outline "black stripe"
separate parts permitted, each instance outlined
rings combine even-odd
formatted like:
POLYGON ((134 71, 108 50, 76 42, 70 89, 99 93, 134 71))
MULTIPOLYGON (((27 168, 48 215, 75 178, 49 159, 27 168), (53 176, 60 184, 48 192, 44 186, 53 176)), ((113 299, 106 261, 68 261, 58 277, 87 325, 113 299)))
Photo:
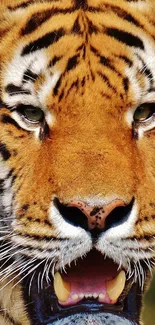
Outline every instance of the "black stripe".
MULTIPOLYGON (((130 0, 126 0, 126 2, 139 2, 139 0, 130 0)), ((144 2, 146 0, 140 0, 142 2, 143 1, 144 2)))
POLYGON ((9 172, 7 176, 7 179, 11 177, 13 174, 15 170, 14 169, 13 167, 9 172))
POLYGON ((0 121, 5 124, 10 124, 16 127, 17 129, 22 130, 26 132, 26 130, 24 130, 18 125, 16 121, 9 116, 10 115, 3 114, 1 117, 0 121))
POLYGON ((66 66, 66 71, 72 70, 72 69, 76 68, 76 67, 78 63, 78 61, 79 55, 76 55, 74 56, 68 60, 67 67, 66 66))
POLYGON ((154 78, 152 73, 151 70, 144 65, 144 70, 143 68, 142 73, 146 75, 146 76, 149 80, 149 81, 152 86, 154 82, 154 78))
POLYGON ((59 96, 59 97, 58 101, 61 102, 62 98, 63 100, 64 94, 64 89, 63 89, 59 96))
POLYGON ((11 7, 13 6, 8 6, 8 9, 13 11, 22 8, 20 9, 25 8, 32 4, 33 1, 29 0, 30 1, 20 3, 19 5, 15 6, 11 7))
POLYGON ((80 9, 87 10, 88 8, 87 0, 72 0, 74 1, 74 5, 75 9, 80 9))
POLYGON ((126 20, 131 23, 138 27, 141 27, 139 28, 144 27, 136 20, 138 19, 136 19, 130 14, 125 15, 127 16, 121 17, 125 20, 126 20))
POLYGON ((97 13, 101 13, 104 11, 102 9, 97 7, 89 6, 88 9, 89 12, 97 13))
MULTIPOLYGON (((70 239, 66 237, 67 238, 63 238, 59 237, 61 238, 50 236, 51 235, 47 236, 44 236, 43 234, 43 236, 40 234, 41 235, 37 234, 38 235, 33 234, 33 235, 26 233, 23 235, 23 233, 19 231, 16 231, 16 234, 21 236, 22 237, 30 238, 32 240, 38 240, 36 241, 45 240, 50 242, 55 241, 65 241, 70 239)), ((26 248, 28 248, 29 250, 29 248, 33 250, 35 248, 33 247, 26 246, 26 248)), ((43 250, 44 252, 44 248, 40 248, 38 247, 39 250, 43 250)), ((47 251, 51 251, 50 249, 47 251)), ((21 221, 22 223, 22 218, 21 221)), ((28 241, 27 244, 28 246, 28 241)), ((22 249, 22 246, 21 247, 22 249)))
MULTIPOLYGON (((15 6, 8 6, 7 8, 12 11, 14 11, 18 9, 26 8, 34 3, 37 4, 35 3, 40 3, 40 0, 30 0, 26 2, 21 2, 19 5, 15 6)), ((59 2, 59 0, 45 0, 43 1, 48 3, 54 2, 59 2)))
POLYGON ((123 79, 123 84, 125 92, 127 92, 129 88, 129 79, 127 77, 123 79))
POLYGON ((100 63, 110 69, 120 77, 122 78, 122 74, 117 70, 116 69, 112 64, 111 64, 109 59, 103 56, 100 56, 100 63))
POLYGON ((65 35, 65 32, 63 28, 61 28, 52 32, 48 33, 42 37, 34 41, 29 43, 29 44, 24 47, 21 55, 23 56, 31 53, 35 51, 40 50, 44 48, 46 48, 54 43, 56 43, 61 37, 65 35))
POLYGON ((90 35, 95 34, 97 34, 99 31, 97 27, 91 22, 93 21, 87 20, 88 24, 88 32, 90 35))
POLYGON ((119 55, 121 56, 117 56, 118 58, 122 60, 126 63, 131 67, 133 64, 133 63, 130 59, 123 55, 119 55))
POLYGON ((10 325, 22 325, 22 324, 18 322, 17 324, 17 322, 15 323, 14 321, 9 315, 5 309, 5 313, 2 308, 1 310, 1 314, 3 318, 4 316, 4 321, 7 320, 8 321, 10 325))
POLYGON ((6 108, 6 106, 0 98, 0 110, 2 108, 6 108))
POLYGON ((81 85, 83 88, 86 82, 86 77, 83 77, 82 82, 81 80, 81 85))
POLYGON ((121 42, 129 46, 139 48, 143 50, 144 50, 144 45, 142 41, 139 37, 135 36, 132 34, 128 32, 125 32, 119 29, 113 28, 107 28, 106 31, 107 35, 112 37, 121 42))
POLYGON ((62 81, 62 75, 57 82, 53 90, 53 93, 55 97, 57 94, 62 81))
POLYGON ((67 93, 65 97, 69 97, 68 96, 70 92, 74 87, 78 90, 79 86, 79 81, 77 78, 77 80, 73 82, 67 92, 67 93))
POLYGON ((10 32, 10 28, 12 27, 0 30, 0 40, 2 40, 6 35, 6 34, 10 32))
POLYGON ((148 91, 149 93, 154 92, 155 92, 155 88, 151 87, 148 91))
POLYGON ((108 67, 110 67, 110 59, 105 57, 106 56, 100 56, 100 63, 108 67))
POLYGON ((33 32, 45 22, 52 16, 52 9, 48 10, 34 13, 28 22, 26 24, 21 30, 21 34, 22 36, 27 35, 33 32))
POLYGON ((63 56, 54 56, 53 58, 49 63, 49 67, 53 67, 62 57, 63 56))
POLYGON ((143 67, 141 70, 141 73, 145 75, 147 75, 145 76, 149 79, 150 85, 150 87, 153 85, 154 81, 153 75, 151 71, 146 65, 144 61, 139 54, 136 54, 138 58, 141 62, 143 67))
POLYGON ((38 75, 34 73, 29 69, 27 69, 24 73, 22 82, 23 81, 24 82, 28 81, 35 82, 38 76, 38 75))
POLYGON ((133 24, 138 27, 143 27, 138 20, 126 11, 118 6, 110 4, 105 4, 104 6, 106 10, 107 13, 108 8, 112 13, 113 11, 116 15, 124 20, 125 20, 133 24))
POLYGON ((21 94, 30 94, 32 93, 28 90, 26 90, 19 86, 17 86, 13 84, 8 84, 5 89, 6 92, 11 96, 21 94))
POLYGON ((10 152, 7 148, 5 144, 1 143, 0 144, 0 153, 5 161, 6 161, 11 157, 11 153, 10 152))
POLYGON ((75 21, 71 31, 71 33, 77 34, 81 35, 79 34, 82 34, 81 27, 79 21, 79 16, 75 21))
POLYGON ((104 74, 98 71, 99 72, 97 72, 100 77, 101 77, 111 90, 113 90, 114 93, 118 93, 117 92, 116 88, 112 85, 111 84, 108 77, 104 74))
POLYGON ((110 98, 111 100, 111 96, 106 94, 102 92, 101 91, 101 96, 109 100, 110 98))
POLYGON ((122 78, 123 77, 121 73, 117 70, 116 69, 111 63, 111 60, 110 59, 105 57, 106 56, 100 55, 99 51, 92 46, 90 46, 91 51, 98 57, 100 58, 100 63, 110 69, 120 77, 122 78))

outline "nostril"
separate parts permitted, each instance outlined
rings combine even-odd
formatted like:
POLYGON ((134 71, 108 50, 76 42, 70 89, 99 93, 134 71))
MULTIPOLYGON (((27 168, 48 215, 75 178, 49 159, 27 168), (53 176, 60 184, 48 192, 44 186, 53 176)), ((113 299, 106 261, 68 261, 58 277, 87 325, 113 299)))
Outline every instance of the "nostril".
POLYGON ((76 227, 80 227, 91 233, 94 238, 100 234, 98 233, 104 232, 111 228, 119 225, 124 223, 129 217, 133 207, 134 201, 134 197, 128 205, 125 205, 124 201, 117 199, 106 205, 98 207, 89 206, 89 205, 81 201, 72 201, 68 204, 64 204, 60 202, 58 198, 54 198, 54 203, 59 212, 65 221, 76 227))
POLYGON ((105 226, 104 231, 105 231, 113 227, 115 227, 119 225, 124 223, 128 218, 132 210, 134 203, 134 197, 129 204, 124 206, 121 206, 117 207, 111 211, 111 212, 107 217, 105 221, 105 226))
POLYGON ((60 202, 58 198, 55 198, 54 200, 54 204, 64 219, 69 223, 75 226, 78 226, 86 230, 88 230, 88 220, 86 216, 78 207, 70 206, 67 205, 60 202))

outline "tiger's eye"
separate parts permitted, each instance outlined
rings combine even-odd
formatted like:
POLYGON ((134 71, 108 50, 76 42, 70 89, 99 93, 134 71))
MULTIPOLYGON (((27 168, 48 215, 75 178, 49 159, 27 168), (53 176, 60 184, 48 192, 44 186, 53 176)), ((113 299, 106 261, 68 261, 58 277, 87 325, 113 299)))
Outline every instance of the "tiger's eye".
POLYGON ((28 106, 26 107, 25 107, 23 112, 26 119, 33 123, 37 123, 43 121, 44 117, 44 115, 43 111, 39 108, 37 108, 32 106, 28 106))
POLYGON ((145 121, 153 115, 154 111, 152 108, 152 104, 147 103, 149 104, 144 104, 139 106, 136 110, 134 114, 134 118, 133 116, 135 122, 141 122, 145 121))

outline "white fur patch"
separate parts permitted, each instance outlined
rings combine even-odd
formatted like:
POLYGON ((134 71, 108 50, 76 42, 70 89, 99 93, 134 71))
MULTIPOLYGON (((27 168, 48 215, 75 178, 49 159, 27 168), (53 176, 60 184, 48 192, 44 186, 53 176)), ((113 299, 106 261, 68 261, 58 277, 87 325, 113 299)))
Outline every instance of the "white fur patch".
MULTIPOLYGON (((138 216, 138 210, 136 202, 135 202, 133 206, 132 210, 130 214, 125 222, 119 225, 114 226, 109 229, 103 234, 100 237, 97 243, 96 244, 96 249, 99 250, 102 254, 107 256, 111 258, 119 265, 124 265, 124 267, 128 267, 128 261, 129 257, 130 249, 128 249, 128 241, 126 240, 124 241, 125 238, 130 237, 133 232, 134 234, 134 226, 138 216), (124 249, 122 246, 123 242, 124 244, 124 249)), ((139 258, 139 254, 137 255, 137 258, 139 258)), ((137 250, 136 253, 137 254, 137 250)))
MULTIPOLYGON (((10 94, 4 91, 3 94, 3 101, 10 107, 14 107, 14 108, 20 104, 31 105, 41 108, 44 112, 46 120, 49 126, 53 126, 55 119, 52 113, 47 110, 46 104, 48 96, 52 91, 60 77, 60 72, 54 71, 50 74, 47 69, 47 60, 46 56, 43 51, 38 51, 25 56, 21 56, 21 52, 22 48, 20 47, 15 53, 13 60, 9 64, 3 74, 5 76, 3 83, 4 88, 10 84, 20 88, 20 91, 15 91, 14 93, 10 94), (43 83, 37 91, 35 90, 33 77, 27 75, 27 70, 30 70, 34 74, 39 76, 42 72, 46 78, 43 83), (26 91, 30 92, 27 94, 23 93, 26 91), (24 81, 24 77, 26 78, 24 81)), ((32 127, 24 122, 17 112, 13 112, 12 116, 21 127, 29 131, 35 131, 36 137, 37 139, 39 134, 40 129, 37 125, 36 128, 32 123, 32 127)))
POLYGON ((32 93, 30 94, 15 93, 11 97, 8 93, 4 92, 2 98, 5 103, 9 106, 12 107, 17 106, 17 105, 22 103, 26 105, 29 105, 40 106, 39 100, 37 96, 36 95, 34 88, 33 83, 27 82, 26 81, 24 85, 22 82, 24 76, 24 72, 26 72, 29 68, 34 74, 38 74, 45 70, 47 65, 47 62, 46 57, 42 51, 40 51, 36 53, 32 53, 26 56, 21 56, 21 48, 19 48, 15 53, 13 60, 9 63, 6 69, 3 74, 5 76, 3 84, 5 89, 8 84, 12 84, 23 89, 23 91, 28 90, 32 93))
POLYGON ((21 56, 22 47, 20 46, 17 50, 14 55, 14 57, 10 63, 8 64, 6 69, 4 72, 4 86, 6 86, 10 83, 12 83, 18 86, 20 86, 23 78, 24 72, 28 69, 29 69, 35 74, 39 74, 45 70, 47 66, 47 61, 46 56, 43 51, 40 50, 34 53, 34 52, 29 54, 25 56, 21 56))
POLYGON ((85 230, 80 227, 77 227, 70 224, 64 220, 62 216, 58 210, 54 205, 52 201, 52 203, 49 212, 49 219, 54 226, 57 232, 58 236, 65 236, 68 238, 76 238, 84 236, 86 237, 86 247, 87 245, 87 238, 89 243, 89 237, 86 232, 85 230))
POLYGON ((59 79, 61 75, 60 72, 56 71, 55 72, 53 75, 51 75, 47 72, 46 71, 45 78, 46 78, 44 83, 40 89, 38 94, 39 100, 43 107, 47 106, 46 105, 46 102, 49 95, 52 90, 55 86, 59 79))
POLYGON ((125 237, 131 236, 131 235, 133 232, 135 223, 138 217, 138 209, 136 201, 135 201, 131 212, 129 216, 128 215, 127 220, 119 225, 114 226, 108 230, 106 232, 104 236, 105 238, 109 240, 114 239, 127 238, 125 237))
POLYGON ((142 0, 140 0, 136 2, 133 0, 134 1, 130 0, 132 1, 128 4, 132 7, 133 7, 134 10, 140 10, 145 12, 146 14, 146 10, 147 12, 150 8, 150 5, 142 0))
POLYGON ((6 167, 6 162, 5 164, 2 158, 0 153, 0 180, 2 180, 6 178, 9 172, 9 170, 7 166, 6 167))
POLYGON ((0 156, 0 180, 4 181, 3 182, 3 186, 2 184, 3 190, 3 191, 1 195, 0 196, 0 202, 1 210, 3 206, 4 211, 7 215, 10 214, 11 210, 12 201, 13 197, 13 192, 11 186, 12 180, 12 176, 11 176, 8 178, 9 169, 8 168, 1 158, 0 156))

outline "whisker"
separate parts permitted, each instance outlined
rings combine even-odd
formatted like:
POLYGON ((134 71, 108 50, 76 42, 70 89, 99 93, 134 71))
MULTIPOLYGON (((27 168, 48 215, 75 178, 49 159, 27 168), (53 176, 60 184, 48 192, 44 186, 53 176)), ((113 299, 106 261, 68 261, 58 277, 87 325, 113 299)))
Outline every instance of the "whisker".
POLYGON ((29 284, 29 290, 28 293, 29 291, 29 295, 30 297, 31 288, 34 277, 36 273, 36 272, 35 270, 31 277, 29 284))

